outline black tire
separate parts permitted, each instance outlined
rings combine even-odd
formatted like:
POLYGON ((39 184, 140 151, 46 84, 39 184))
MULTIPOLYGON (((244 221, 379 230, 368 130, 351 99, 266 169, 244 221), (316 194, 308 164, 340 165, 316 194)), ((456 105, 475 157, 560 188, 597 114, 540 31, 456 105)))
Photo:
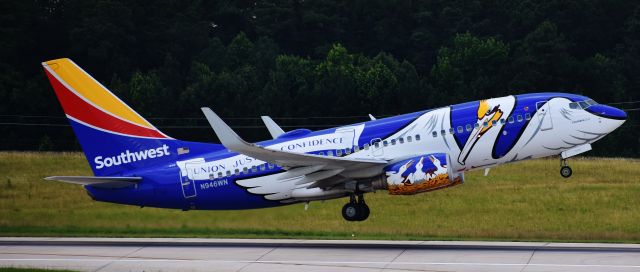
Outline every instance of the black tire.
POLYGON ((360 209, 360 216, 358 220, 359 221, 363 221, 367 219, 369 217, 370 213, 370 209, 367 204, 363 203, 359 204, 358 205, 360 209))
POLYGON ((360 208, 358 204, 354 203, 348 203, 343 206, 342 211, 342 215, 345 220, 350 221, 358 221, 362 213, 360 208))
POLYGON ((560 172, 561 176, 565 178, 569 178, 572 174, 572 169, 568 166, 562 166, 560 170, 560 172))

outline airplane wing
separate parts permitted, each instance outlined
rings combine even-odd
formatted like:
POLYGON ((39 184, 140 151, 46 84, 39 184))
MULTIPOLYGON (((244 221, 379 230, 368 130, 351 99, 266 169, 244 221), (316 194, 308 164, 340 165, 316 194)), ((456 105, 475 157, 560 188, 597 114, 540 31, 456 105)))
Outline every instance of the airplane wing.
POLYGON ((279 126, 268 116, 261 116, 261 117, 273 139, 275 139, 286 132, 279 126))
POLYGON ((277 164, 286 167, 291 167, 316 166, 323 165, 322 169, 359 169, 377 166, 386 165, 388 161, 382 160, 338 157, 314 155, 313 154, 295 153, 285 151, 269 149, 255 144, 246 142, 229 127, 220 117, 207 107, 203 107, 202 110, 213 129, 223 145, 228 149, 257 159, 277 164))
POLYGON ((50 177, 46 177, 45 180, 52 181, 58 181, 75 184, 85 185, 89 185, 97 187, 106 188, 121 188, 125 187, 139 183, 143 179, 140 177, 106 177, 84 176, 52 176, 50 177))

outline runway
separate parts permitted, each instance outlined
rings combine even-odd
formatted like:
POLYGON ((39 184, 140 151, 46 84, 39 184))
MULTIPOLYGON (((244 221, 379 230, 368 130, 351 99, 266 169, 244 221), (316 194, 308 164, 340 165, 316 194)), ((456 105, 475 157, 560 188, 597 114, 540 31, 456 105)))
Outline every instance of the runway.
POLYGON ((85 271, 306 271, 640 271, 640 245, 630 244, 529 243, 487 242, 412 241, 310 240, 234 239, 118 238, 7 238, 0 238, 0 267, 31 267, 85 271))

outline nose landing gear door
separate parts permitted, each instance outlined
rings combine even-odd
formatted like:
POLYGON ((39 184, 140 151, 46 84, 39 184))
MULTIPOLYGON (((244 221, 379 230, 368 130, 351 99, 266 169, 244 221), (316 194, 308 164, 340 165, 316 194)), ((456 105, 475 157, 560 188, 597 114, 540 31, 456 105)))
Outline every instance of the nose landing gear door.
POLYGON ((540 128, 542 131, 549 130, 553 128, 553 124, 550 109, 550 103, 547 102, 549 101, 541 101, 536 103, 537 113, 538 119, 540 123, 540 128))

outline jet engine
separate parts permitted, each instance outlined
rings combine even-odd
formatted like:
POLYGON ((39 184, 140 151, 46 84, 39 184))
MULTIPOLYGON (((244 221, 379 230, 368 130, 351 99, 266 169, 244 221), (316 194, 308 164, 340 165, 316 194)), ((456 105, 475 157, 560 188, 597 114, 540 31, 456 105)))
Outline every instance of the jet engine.
POLYGON ((379 180, 375 181, 372 185, 377 189, 387 189, 391 195, 409 195, 441 189, 463 183, 464 179, 463 173, 454 173, 449 166, 449 156, 445 153, 433 153, 414 157, 391 163, 384 168, 384 173, 379 180))

